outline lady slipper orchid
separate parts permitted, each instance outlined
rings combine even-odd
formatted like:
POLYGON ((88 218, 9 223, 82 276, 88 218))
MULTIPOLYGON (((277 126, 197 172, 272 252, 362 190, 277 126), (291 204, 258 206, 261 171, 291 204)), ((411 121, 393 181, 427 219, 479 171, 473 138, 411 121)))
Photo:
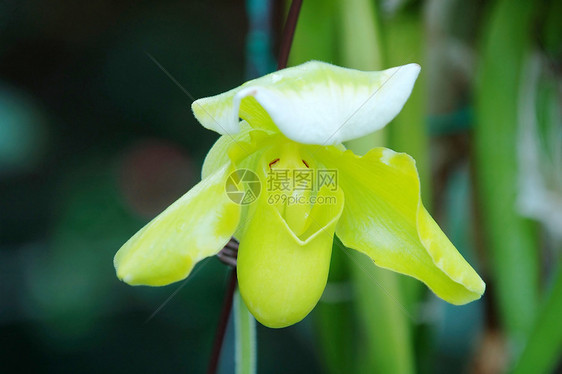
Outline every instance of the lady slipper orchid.
POLYGON ((374 148, 363 156, 356 155, 343 147, 342 142, 366 135, 382 128, 400 111, 410 94, 421 68, 415 63, 377 72, 362 72, 313 61, 258 78, 222 94, 195 101, 192 106, 195 116, 203 126, 222 135, 208 153, 203 166, 202 181, 145 226, 118 250, 114 262, 118 277, 128 284, 159 286, 185 279, 198 261, 218 253, 234 235, 240 242, 237 264, 239 287, 243 299, 257 320, 268 327, 285 327, 302 320, 316 305, 326 286, 334 234, 338 236, 344 245, 368 255, 378 266, 411 276, 425 283, 436 295, 453 304, 464 304, 479 298, 484 292, 485 284, 448 239, 424 207, 421 200, 419 179, 414 160, 409 155, 384 148, 374 148), (248 192, 255 201, 246 204, 235 200, 229 192, 248 192), (247 173, 254 174, 252 185, 242 183, 247 173))

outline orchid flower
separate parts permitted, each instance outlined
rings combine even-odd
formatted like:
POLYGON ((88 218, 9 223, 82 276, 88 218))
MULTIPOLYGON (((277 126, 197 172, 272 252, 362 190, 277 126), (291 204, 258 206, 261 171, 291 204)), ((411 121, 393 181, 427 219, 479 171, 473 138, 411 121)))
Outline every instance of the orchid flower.
POLYGON ((420 70, 419 64, 410 64, 377 72, 364 72, 313 61, 299 66, 285 69, 248 82, 225 93, 195 101, 192 107, 195 116, 204 127, 222 135, 210 150, 203 165, 201 181, 126 242, 116 255, 114 262, 118 277, 130 285, 162 286, 185 279, 198 261, 218 253, 234 235, 240 241, 237 263, 237 272, 241 296, 252 314, 264 325, 275 328, 289 326, 303 319, 317 304, 326 285, 334 235, 346 246, 366 254, 380 267, 411 276, 423 282, 439 297, 453 304, 464 304, 481 297, 486 285, 448 239, 424 207, 420 195, 420 184, 415 162, 409 155, 384 148, 374 148, 363 156, 356 155, 343 147, 342 142, 366 135, 382 128, 399 113, 409 96, 420 70), (285 176, 292 178, 303 171, 333 171, 338 183, 310 189, 287 186, 285 199, 274 198, 280 191, 272 191, 266 180, 276 171, 286 171, 285 176), (254 203, 244 204, 234 201, 227 192, 237 188, 237 170, 248 170, 255 174, 260 182, 254 203))

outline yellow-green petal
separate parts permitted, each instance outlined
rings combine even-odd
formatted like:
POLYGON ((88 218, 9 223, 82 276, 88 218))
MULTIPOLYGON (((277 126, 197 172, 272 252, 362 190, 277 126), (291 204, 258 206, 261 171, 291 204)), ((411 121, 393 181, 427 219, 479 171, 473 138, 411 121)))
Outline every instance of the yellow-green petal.
POLYGON ((240 132, 232 135, 230 134, 222 135, 211 148, 207 154, 202 167, 202 180, 225 165, 231 163, 237 168, 246 168, 248 163, 243 161, 252 161, 247 159, 251 157, 255 157, 257 153, 271 141, 266 132, 252 128, 246 121, 240 121, 240 132))
POLYGON ((325 154, 326 158, 338 166, 340 184, 344 191, 346 202, 336 233, 346 246, 363 252, 372 258, 378 266, 414 277, 425 283, 436 295, 453 304, 464 304, 479 298, 485 290, 485 284, 474 270, 456 249, 426 210, 421 202, 419 180, 414 160, 408 155, 383 148, 375 148, 361 158, 348 151, 339 154, 339 158, 335 152, 325 154))
POLYGON ((132 285, 162 286, 186 278, 198 261, 215 254, 229 241, 238 224, 240 215, 240 206, 231 201, 225 192, 225 182, 232 168, 228 163, 200 182, 128 240, 117 253, 114 259, 114 263, 118 277, 125 282, 132 285))
POLYGON ((339 191, 331 192, 323 188, 318 195, 323 197, 334 196, 333 204, 315 204, 310 213, 310 226, 308 231, 298 236, 292 231, 275 206, 268 202, 268 195, 264 188, 262 192, 240 241, 237 271, 241 295, 249 309, 259 322, 268 327, 279 328, 288 326, 300 321, 314 308, 321 296, 325 287, 329 269, 334 231, 343 207, 343 194, 339 191))
POLYGON ((219 137, 207 154, 202 167, 201 176, 204 179, 217 170, 230 163, 229 152, 233 146, 239 148, 239 152, 245 152, 250 153, 245 144, 251 139, 249 134, 252 129, 247 123, 242 122, 240 125, 240 131, 235 134, 229 134, 219 137))
POLYGON ((307 144, 332 145, 368 134, 383 127, 398 114, 409 96, 420 70, 419 64, 410 64, 376 72, 366 72, 344 68, 317 61, 312 61, 295 67, 285 69, 245 83, 239 87, 222 94, 197 100, 193 103, 192 108, 197 119, 205 127, 223 134, 233 134, 239 131, 239 118, 243 118, 253 127, 271 129, 273 123, 287 137, 297 142, 307 144))

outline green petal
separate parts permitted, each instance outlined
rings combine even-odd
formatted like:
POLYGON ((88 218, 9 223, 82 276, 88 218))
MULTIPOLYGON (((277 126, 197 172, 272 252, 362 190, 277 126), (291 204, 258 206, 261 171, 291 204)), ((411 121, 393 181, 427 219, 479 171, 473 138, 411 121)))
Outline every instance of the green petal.
POLYGON ((414 277, 422 281, 436 294, 443 299, 454 304, 464 304, 479 298, 484 292, 485 284, 473 269, 458 252, 423 206, 420 196, 419 179, 414 160, 408 155, 383 148, 375 148, 362 157, 357 156, 348 150, 338 156, 333 152, 323 154, 332 162, 338 166, 340 185, 344 191, 346 202, 336 233, 345 245, 365 253, 371 257, 378 266, 414 277))
POLYGON ((198 261, 216 254, 230 239, 238 224, 240 215, 240 206, 231 201, 225 192, 225 182, 232 169, 229 165, 225 165, 199 183, 138 232, 121 247, 113 260, 119 278, 130 285, 142 285, 161 286, 184 279, 198 261))
POLYGON ((202 169, 202 180, 225 165, 232 163, 238 168, 247 168, 249 164, 253 165, 253 160, 246 160, 252 156, 260 158, 256 152, 267 146, 271 140, 267 138, 267 133, 260 130, 256 130, 250 126, 245 121, 241 121, 240 126, 240 132, 232 135, 228 134, 221 136, 215 143, 207 154, 202 169))
POLYGON ((295 67, 285 69, 248 82, 239 87, 222 94, 197 100, 191 105, 195 116, 204 127, 225 134, 233 134, 239 131, 239 118, 244 118, 252 127, 272 129, 275 125, 286 137, 300 143, 309 144, 332 145, 368 134, 383 127, 398 114, 409 96, 420 70, 419 64, 410 64, 376 72, 365 72, 340 67, 316 61, 312 61, 295 67))
MULTIPOLYGON (((202 180, 225 165, 232 164, 238 170, 243 169, 256 170, 262 158, 263 153, 275 142, 275 137, 268 136, 266 132, 260 130, 256 130, 251 127, 244 121, 241 122, 241 131, 233 135, 224 135, 219 138, 208 153, 205 159, 202 169, 202 180)), ((244 204, 241 208, 240 223, 247 222, 248 206, 244 204)), ((240 224, 233 236, 240 238, 244 229, 244 224, 240 224)))
POLYGON ((250 132, 252 129, 247 123, 243 123, 240 125, 241 131, 232 135, 229 134, 221 136, 210 149, 205 158, 202 168, 201 177, 204 179, 225 165, 229 164, 231 161, 229 157, 229 151, 234 147, 239 148, 239 152, 248 152, 245 145, 250 139, 250 132))
POLYGON ((314 308, 321 296, 326 284, 329 268, 334 231, 343 207, 343 194, 339 191, 333 192, 323 189, 318 193, 321 197, 332 196, 336 199, 333 204, 315 204, 310 213, 310 229, 299 237, 291 230, 275 206, 268 203, 268 195, 264 188, 254 209, 240 242, 237 267, 240 292, 249 309, 259 322, 268 327, 279 328, 288 326, 300 321, 314 308))

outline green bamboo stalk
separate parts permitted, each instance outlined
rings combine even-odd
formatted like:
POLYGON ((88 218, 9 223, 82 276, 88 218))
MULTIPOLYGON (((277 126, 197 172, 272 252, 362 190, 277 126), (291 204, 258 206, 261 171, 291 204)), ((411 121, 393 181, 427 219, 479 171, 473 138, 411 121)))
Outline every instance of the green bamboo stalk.
POLYGON ((319 345, 322 353, 324 367, 327 372, 335 374, 342 373, 351 373, 355 372, 356 363, 355 330, 354 316, 351 302, 351 284, 347 259, 344 253, 338 249, 340 244, 336 238, 333 248, 328 281, 325 291, 314 313, 314 322, 319 345))
MULTIPOLYGON (((429 158, 429 138, 426 124, 427 112, 427 94, 426 75, 424 67, 425 41, 424 24, 421 9, 410 7, 385 20, 382 26, 384 30, 382 42, 385 50, 385 60, 388 66, 396 66, 414 62, 420 64, 422 68, 411 95, 403 109, 387 128, 388 134, 388 146, 393 150, 407 153, 414 157, 420 178, 423 202, 427 209, 431 209, 431 184, 429 158)), ((425 291, 425 289, 421 283, 409 277, 402 277, 401 281, 405 295, 405 303, 410 311, 417 304, 425 291)))
MULTIPOLYGON (((358 372, 403 373, 411 373, 415 371, 411 332, 411 323, 403 305, 401 280, 399 275, 377 267, 369 258, 357 252, 344 249, 348 253, 354 264, 351 269, 355 293, 354 297, 361 329, 365 332, 365 342, 362 353, 358 359, 358 372)), ((369 0, 339 1, 340 61, 345 66, 362 70, 379 70, 389 66, 381 47, 381 34, 377 8, 374 2, 369 0)), ((383 146, 386 142, 386 130, 348 142, 347 147, 356 153, 363 154, 375 146, 383 146)))
MULTIPOLYGON (((406 315, 396 310, 402 306, 396 301, 402 298, 398 275, 378 268, 368 259, 362 256, 353 259, 354 264, 350 268, 355 291, 353 297, 362 339, 355 338, 355 344, 348 344, 355 337, 349 333, 353 330, 351 304, 344 302, 332 304, 321 301, 315 313, 322 347, 328 364, 329 373, 350 372, 378 372, 409 373, 414 371, 410 324, 406 315), (381 291, 382 286, 387 292, 381 291)), ((379 70, 384 68, 378 19, 374 2, 370 0, 337 0, 325 1, 311 0, 304 3, 291 57, 291 63, 298 63, 313 59, 318 59, 362 70, 379 70)), ((380 131, 375 134, 349 142, 347 146, 358 154, 363 154, 373 147, 385 144, 385 131, 380 131)), ((349 276, 347 263, 350 258, 334 247, 333 260, 345 264, 337 269, 331 268, 327 290, 332 284, 345 283, 349 276)))
POLYGON ((523 58, 529 46, 529 38, 532 33, 531 24, 534 9, 532 1, 520 1, 500 0, 492 10, 483 42, 479 73, 479 81, 476 90, 476 126, 474 135, 477 181, 481 206, 480 211, 491 261, 491 276, 494 282, 496 301, 502 321, 515 353, 521 348, 533 325, 538 297, 538 261, 537 244, 534 225, 517 214, 515 204, 517 189, 517 103, 523 58))
MULTIPOLYGON (((366 256, 356 251, 347 249, 341 245, 340 249, 346 253, 353 264, 351 273, 355 291, 354 296, 360 327, 365 339, 360 348, 360 355, 357 360, 359 373, 414 373, 415 369, 411 326, 411 322, 403 295, 402 277, 395 273, 379 268, 366 256)), ((364 153, 376 145, 384 144, 385 132, 379 132, 374 134, 355 140, 352 146, 348 145, 355 153, 364 153)))
POLYGON ((562 354, 562 323, 559 322, 562 315, 562 258, 558 265, 557 272, 551 292, 547 302, 536 320, 535 327, 529 338, 526 346, 512 374, 523 374, 532 373, 536 374, 549 373, 553 372, 562 354))
POLYGON ((384 39, 386 63, 390 66, 396 66, 414 62, 420 64, 422 68, 411 95, 406 105, 388 128, 389 146, 396 151, 406 152, 415 158, 421 182, 424 204, 427 206, 431 197, 430 190, 431 190, 428 148, 429 138, 426 123, 427 112, 426 77, 424 66, 425 41, 424 36, 424 27, 421 9, 414 12, 401 13, 384 22, 384 39))
POLYGON ((333 63, 336 56, 335 42, 337 35, 335 26, 336 2, 340 0, 308 0, 303 2, 299 18, 297 25, 289 59, 289 66, 294 66, 315 59, 333 63))
POLYGON ((339 62, 346 67, 350 67, 361 70, 381 69, 383 66, 383 58, 382 51, 380 47, 380 33, 378 21, 376 17, 375 5, 372 1, 364 0, 353 0, 341 1, 337 2, 338 10, 338 18, 339 62))
POLYGON ((256 373, 256 363, 257 359, 256 348, 256 324, 254 318, 247 308, 237 289, 234 295, 233 311, 235 332, 235 356, 236 374, 252 374, 256 373))
MULTIPOLYGON (((560 365, 562 354, 562 324, 560 320, 562 313, 562 257, 559 256, 556 268, 553 269, 553 279, 546 296, 545 302, 535 320, 534 327, 527 341, 524 349, 518 361, 514 367, 513 374, 537 373, 538 374, 555 372, 556 365, 560 365)), ((520 94, 531 96, 526 100, 535 100, 536 107, 532 115, 537 116, 538 133, 542 129, 541 137, 545 137, 542 146, 546 148, 542 150, 547 155, 551 152, 552 160, 556 160, 555 151, 559 149, 554 146, 549 148, 549 141, 559 145, 562 139, 557 138, 554 129, 560 129, 559 116, 550 114, 559 110, 560 95, 557 89, 557 82, 540 80, 540 66, 537 62, 536 69, 527 68, 523 75, 522 80, 528 80, 526 85, 520 90, 520 94)), ((546 56, 556 56, 562 54, 562 3, 558 1, 550 1, 543 11, 545 15, 545 22, 541 25, 544 48, 542 52, 546 56)), ((558 242, 558 248, 553 248, 555 253, 560 251, 562 243, 558 242)), ((558 169, 551 164, 552 173, 556 173, 558 169)), ((531 67, 536 64, 531 63, 531 67)), ((536 61, 532 59, 527 61, 536 61)))
POLYGON ((399 276, 387 270, 378 268, 370 258, 357 251, 347 249, 343 249, 350 257, 355 266, 352 275, 355 287, 355 299, 358 309, 358 316, 362 331, 366 338, 366 344, 361 350, 362 355, 359 359, 359 373, 415 373, 415 367, 412 344, 410 317, 404 305, 399 276))
MULTIPOLYGON (((337 62, 346 67, 362 70, 380 70, 384 68, 379 26, 376 9, 373 0, 338 0, 337 5, 337 13, 338 47, 339 51, 337 62)), ((364 154, 373 147, 385 145, 386 129, 373 134, 368 135, 362 138, 349 141, 345 144, 357 154, 364 154)))

